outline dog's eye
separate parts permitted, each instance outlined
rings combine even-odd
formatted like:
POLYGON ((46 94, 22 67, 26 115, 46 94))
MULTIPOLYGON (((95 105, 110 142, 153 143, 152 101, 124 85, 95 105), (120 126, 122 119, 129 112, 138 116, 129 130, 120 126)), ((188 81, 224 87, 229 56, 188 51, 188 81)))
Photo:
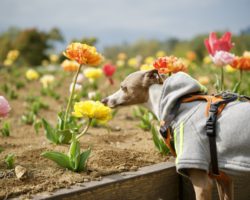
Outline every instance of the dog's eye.
POLYGON ((127 91, 127 87, 123 86, 121 86, 121 91, 122 89, 125 93, 127 91))

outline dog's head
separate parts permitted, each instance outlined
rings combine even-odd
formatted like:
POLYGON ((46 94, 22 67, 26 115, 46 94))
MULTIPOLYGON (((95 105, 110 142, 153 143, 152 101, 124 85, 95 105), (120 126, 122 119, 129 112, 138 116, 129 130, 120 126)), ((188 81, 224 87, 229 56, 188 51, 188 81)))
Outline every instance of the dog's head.
POLYGON ((148 101, 149 95, 149 87, 154 84, 162 84, 163 82, 161 77, 158 73, 158 71, 154 69, 155 70, 145 71, 138 71, 133 73, 126 77, 124 81, 122 81, 120 85, 120 89, 113 94, 103 99, 102 102, 108 106, 114 108, 118 106, 132 105, 145 103, 148 101))

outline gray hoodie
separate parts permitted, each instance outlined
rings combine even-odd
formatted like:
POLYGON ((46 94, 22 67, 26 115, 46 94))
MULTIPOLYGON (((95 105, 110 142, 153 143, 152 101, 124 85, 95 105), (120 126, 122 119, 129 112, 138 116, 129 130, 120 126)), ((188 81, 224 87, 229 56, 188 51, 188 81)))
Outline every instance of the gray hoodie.
MULTIPOLYGON (((176 162, 177 172, 185 174, 185 169, 192 168, 197 168, 209 171, 210 167, 210 158, 208 137, 206 134, 205 127, 207 118, 206 115, 206 102, 202 101, 196 101, 188 103, 182 103, 175 118, 172 122, 171 125, 174 131, 175 150, 177 154, 176 162)), ((218 160, 219 168, 230 173, 240 171, 250 172, 250 103, 246 102, 234 101, 236 102, 229 103, 218 117, 216 125, 216 131, 217 135, 216 139, 218 155, 218 160)), ((196 92, 205 92, 206 88, 200 84, 194 79, 188 75, 181 72, 173 75, 164 82, 159 108, 159 115, 160 120, 166 120, 167 116, 171 114, 172 109, 180 97, 196 92)))

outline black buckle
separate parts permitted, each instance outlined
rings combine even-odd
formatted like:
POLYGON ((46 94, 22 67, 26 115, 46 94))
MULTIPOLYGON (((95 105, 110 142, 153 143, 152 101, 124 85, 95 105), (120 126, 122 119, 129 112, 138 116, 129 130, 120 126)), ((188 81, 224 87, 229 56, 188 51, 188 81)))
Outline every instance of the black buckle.
POLYGON ((162 137, 166 139, 167 137, 167 131, 168 127, 164 126, 161 126, 159 131, 162 136, 162 137))
POLYGON ((215 132, 216 124, 216 115, 215 113, 211 113, 206 123, 206 130, 207 136, 211 137, 215 137, 216 136, 215 132))

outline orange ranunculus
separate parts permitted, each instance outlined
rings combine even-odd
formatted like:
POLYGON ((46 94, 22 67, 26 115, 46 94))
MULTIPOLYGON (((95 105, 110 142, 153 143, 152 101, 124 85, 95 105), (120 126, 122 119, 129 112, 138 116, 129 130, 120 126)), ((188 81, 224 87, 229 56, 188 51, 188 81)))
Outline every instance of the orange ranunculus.
POLYGON ((196 60, 197 56, 195 52, 193 51, 189 51, 186 53, 186 57, 189 61, 193 62, 192 61, 196 60))
POLYGON ((185 63, 181 59, 174 56, 168 56, 164 57, 161 57, 156 60, 155 61, 153 65, 155 69, 156 69, 160 72, 159 73, 165 74, 170 73, 176 73, 180 71, 187 71, 187 67, 185 63))
POLYGON ((78 70, 80 66, 76 61, 72 61, 67 59, 63 61, 61 65, 61 67, 62 67, 64 71, 74 72, 78 70))
POLYGON ((62 53, 68 58, 72 60, 74 60, 80 64, 84 64, 94 66, 96 66, 100 64, 103 58, 102 55, 97 52, 95 47, 80 43, 71 43, 67 48, 65 52, 62 53))
POLYGON ((250 70, 250 57, 244 56, 240 57, 236 57, 231 64, 232 67, 240 70, 250 70))

